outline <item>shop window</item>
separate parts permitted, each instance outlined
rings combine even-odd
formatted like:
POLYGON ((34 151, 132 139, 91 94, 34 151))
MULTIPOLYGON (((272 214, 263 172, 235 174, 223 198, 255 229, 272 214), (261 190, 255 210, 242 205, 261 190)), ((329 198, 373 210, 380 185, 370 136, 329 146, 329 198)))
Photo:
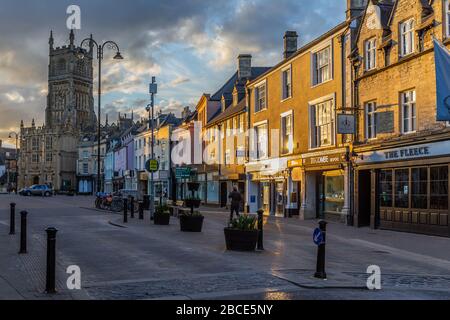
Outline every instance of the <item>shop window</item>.
POLYGON ((428 206, 427 201, 427 197, 428 193, 427 190, 428 172, 428 168, 413 168, 411 171, 411 202, 412 208, 419 209, 427 209, 428 206))
POLYGON ((395 170, 395 207, 398 208, 409 208, 409 169, 402 169, 398 170, 395 170))
POLYGON ((344 177, 342 171, 332 171, 324 173, 324 212, 329 213, 341 213, 344 205, 344 177))
POLYGON ((393 204, 392 201, 393 186, 392 182, 393 174, 392 170, 381 170, 380 173, 380 206, 383 207, 392 207, 393 204))
POLYGON ((443 166, 439 167, 430 167, 430 209, 441 210, 448 210, 448 166, 443 166))

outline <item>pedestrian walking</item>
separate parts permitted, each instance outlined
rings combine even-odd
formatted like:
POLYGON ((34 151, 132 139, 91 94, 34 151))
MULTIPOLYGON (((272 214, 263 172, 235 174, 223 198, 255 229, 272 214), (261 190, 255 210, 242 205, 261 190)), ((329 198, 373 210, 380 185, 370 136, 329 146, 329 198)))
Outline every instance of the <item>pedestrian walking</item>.
POLYGON ((238 190, 237 186, 235 186, 234 185, 233 190, 229 195, 229 199, 231 199, 231 205, 230 220, 230 224, 233 220, 234 213, 236 213, 237 217, 240 217, 240 206, 242 201, 242 197, 239 191, 238 190))

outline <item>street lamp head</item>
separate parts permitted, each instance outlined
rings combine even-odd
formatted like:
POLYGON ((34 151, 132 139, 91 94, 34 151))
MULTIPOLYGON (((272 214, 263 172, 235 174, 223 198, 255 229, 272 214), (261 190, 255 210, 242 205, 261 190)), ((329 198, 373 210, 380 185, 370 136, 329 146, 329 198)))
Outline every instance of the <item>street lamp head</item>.
POLYGON ((120 52, 118 51, 114 57, 113 59, 116 60, 122 60, 124 59, 120 52))

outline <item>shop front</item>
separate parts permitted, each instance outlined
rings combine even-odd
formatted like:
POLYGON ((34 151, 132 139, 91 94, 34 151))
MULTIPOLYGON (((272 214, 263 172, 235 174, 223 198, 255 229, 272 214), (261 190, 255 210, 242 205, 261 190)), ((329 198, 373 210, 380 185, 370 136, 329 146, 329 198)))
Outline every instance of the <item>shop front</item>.
POLYGON ((355 224, 360 227, 367 226, 384 229, 450 237, 449 212, 449 187, 450 141, 438 141, 394 148, 357 152, 355 176, 355 224))
POLYGON ((292 169, 292 175, 296 180, 300 180, 300 184, 299 188, 302 196, 300 214, 300 219, 322 219, 346 223, 348 222, 350 211, 350 171, 347 159, 347 149, 343 148, 311 153, 303 155, 301 160, 292 161, 289 166, 294 166, 292 169))
POLYGON ((297 200, 295 197, 298 189, 292 181, 287 163, 292 159, 286 158, 281 158, 277 159, 272 159, 246 164, 247 177, 246 188, 246 207, 248 212, 255 212, 260 209, 264 210, 265 215, 284 217, 293 216, 298 210, 297 200))

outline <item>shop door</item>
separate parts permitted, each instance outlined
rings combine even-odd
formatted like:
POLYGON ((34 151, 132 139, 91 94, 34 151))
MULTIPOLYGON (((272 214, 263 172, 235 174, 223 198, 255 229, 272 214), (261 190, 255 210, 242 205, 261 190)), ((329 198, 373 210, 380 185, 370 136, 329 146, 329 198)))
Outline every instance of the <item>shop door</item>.
POLYGON ((285 190, 285 186, 284 182, 277 182, 276 185, 276 200, 275 198, 276 204, 276 215, 280 216, 284 216, 285 212, 284 213, 285 205, 285 196, 286 192, 285 190))
POLYGON ((264 211, 265 216, 266 215, 270 215, 271 213, 271 196, 270 198, 271 190, 271 184, 267 182, 263 182, 262 184, 261 182, 261 187, 260 191, 261 193, 260 198, 262 201, 262 206, 261 206, 264 211))
POLYGON ((358 197, 359 201, 358 208, 358 227, 366 227, 370 226, 371 219, 371 191, 370 193, 371 187, 371 172, 368 170, 363 170, 358 172, 358 197))

